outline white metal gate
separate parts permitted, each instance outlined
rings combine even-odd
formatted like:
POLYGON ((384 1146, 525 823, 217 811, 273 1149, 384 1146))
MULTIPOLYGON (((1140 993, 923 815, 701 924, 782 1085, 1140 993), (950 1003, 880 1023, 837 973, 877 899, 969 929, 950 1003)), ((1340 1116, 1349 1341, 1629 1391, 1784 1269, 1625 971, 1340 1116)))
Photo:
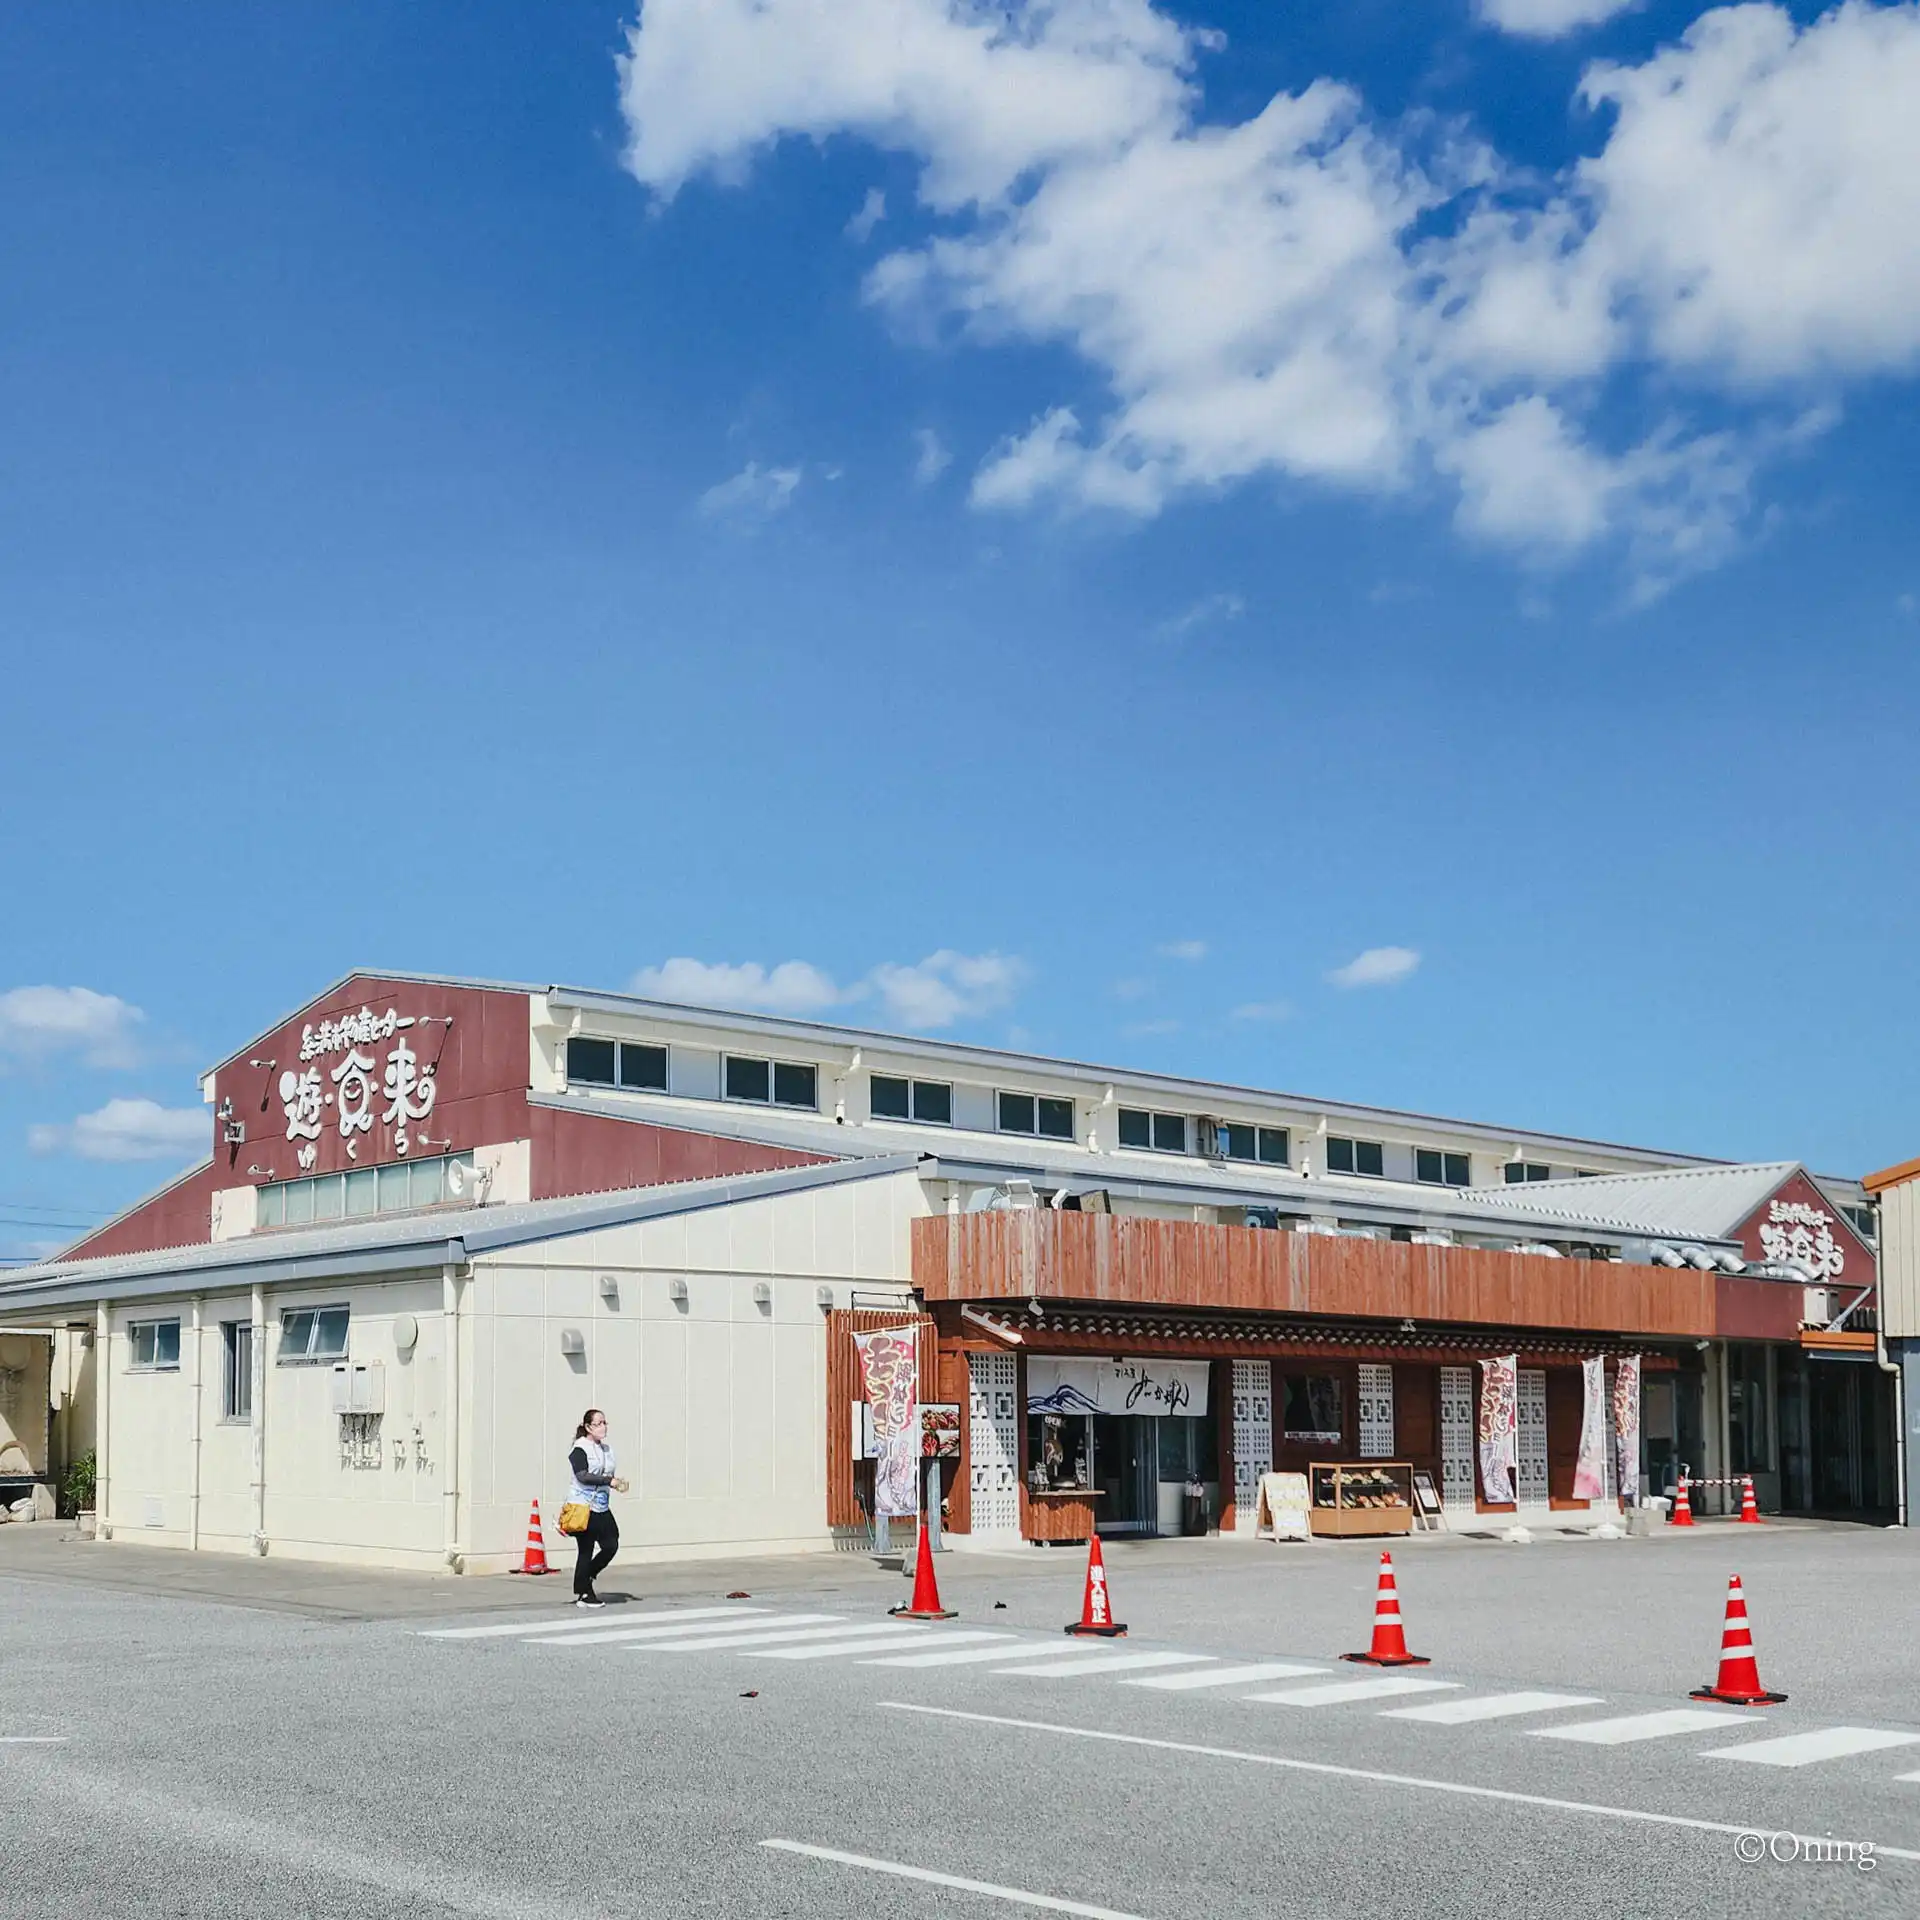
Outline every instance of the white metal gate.
POLYGON ((1547 1431, 1546 1374, 1543 1370, 1520 1370, 1517 1385, 1517 1497, 1520 1506, 1545 1507, 1549 1504, 1549 1481, 1547 1431))
POLYGON ((1019 1536, 1018 1458, 1015 1356, 1002 1353, 972 1353, 968 1354, 971 1536, 1019 1536))
POLYGON ((1256 1526, 1259 1478, 1272 1467, 1273 1451, 1272 1367, 1269 1360, 1235 1359, 1232 1363, 1232 1401, 1235 1531, 1251 1533, 1256 1526))
POLYGON ((1390 1365, 1362 1363, 1358 1368, 1358 1432, 1360 1456, 1364 1459, 1390 1459, 1394 1454, 1395 1434, 1392 1369, 1390 1365))
POLYGON ((1442 1499, 1445 1507, 1471 1513, 1476 1509, 1474 1454, 1477 1429, 1473 1367, 1443 1366, 1440 1371, 1442 1499))

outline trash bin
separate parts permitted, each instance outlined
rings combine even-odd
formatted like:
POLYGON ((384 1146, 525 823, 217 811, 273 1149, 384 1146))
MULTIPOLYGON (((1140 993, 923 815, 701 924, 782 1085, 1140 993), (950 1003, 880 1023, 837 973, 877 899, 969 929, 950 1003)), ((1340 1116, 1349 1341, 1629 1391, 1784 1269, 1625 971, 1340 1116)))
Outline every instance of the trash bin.
POLYGON ((1210 1525, 1204 1486, 1190 1483, 1186 1488, 1183 1504, 1182 1533, 1186 1537, 1205 1536, 1210 1525))

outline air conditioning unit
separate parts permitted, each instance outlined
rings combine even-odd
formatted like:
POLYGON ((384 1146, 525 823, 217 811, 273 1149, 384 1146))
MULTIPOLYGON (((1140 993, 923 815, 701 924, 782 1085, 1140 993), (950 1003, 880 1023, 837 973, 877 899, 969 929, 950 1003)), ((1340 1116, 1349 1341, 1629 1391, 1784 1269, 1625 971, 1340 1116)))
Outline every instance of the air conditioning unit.
POLYGON ((1803 1325, 1818 1328, 1824 1328, 1830 1325, 1834 1317, 1833 1293, 1831 1289, 1819 1287, 1806 1287, 1803 1291, 1803 1325))
POLYGON ((1199 1116, 1196 1121, 1196 1147, 1200 1156, 1216 1162, 1228 1159, 1228 1137, 1225 1123, 1212 1116, 1199 1116))
POLYGON ((366 1363, 336 1363, 332 1370, 331 1406, 334 1414, 384 1414, 384 1364, 378 1361, 366 1363))

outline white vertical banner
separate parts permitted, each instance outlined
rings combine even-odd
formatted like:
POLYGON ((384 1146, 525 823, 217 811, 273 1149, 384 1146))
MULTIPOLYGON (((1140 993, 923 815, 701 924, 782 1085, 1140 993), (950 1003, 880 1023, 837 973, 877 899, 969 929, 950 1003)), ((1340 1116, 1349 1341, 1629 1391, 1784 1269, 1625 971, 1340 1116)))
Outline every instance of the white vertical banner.
POLYGON ((884 1517, 917 1515, 920 1509, 919 1466, 922 1448, 917 1389, 917 1328, 910 1326, 854 1335, 872 1419, 875 1460, 875 1515, 884 1517))
POLYGON ((1639 1505, 1641 1396, 1641 1355, 1621 1355, 1618 1362, 1614 1385, 1613 1404, 1619 1485, 1630 1506, 1639 1505))
POLYGON ((1604 1498, 1606 1489, 1606 1469, 1605 1460, 1607 1437, 1605 1368, 1603 1356, 1593 1356, 1582 1361, 1583 1387, 1583 1411, 1578 1454, 1572 1492, 1575 1499, 1596 1500, 1604 1498))
POLYGON ((1494 1505, 1516 1503, 1515 1472, 1517 1461, 1518 1416, 1518 1381, 1517 1354, 1482 1360, 1483 1377, 1478 1419, 1478 1432, 1481 1478, 1486 1500, 1494 1505))

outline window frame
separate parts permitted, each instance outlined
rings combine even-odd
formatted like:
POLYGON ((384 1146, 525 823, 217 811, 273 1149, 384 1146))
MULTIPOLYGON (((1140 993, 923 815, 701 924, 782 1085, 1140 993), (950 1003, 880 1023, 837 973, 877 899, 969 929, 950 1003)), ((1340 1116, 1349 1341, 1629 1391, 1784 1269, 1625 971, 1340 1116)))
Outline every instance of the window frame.
POLYGON ((276 1350, 276 1365, 284 1367, 307 1367, 330 1366, 349 1359, 352 1312, 350 1302, 330 1302, 321 1305, 282 1308, 280 1318, 280 1336, 276 1350), (339 1348, 321 1352, 313 1351, 324 1317, 334 1314, 342 1315, 343 1323, 339 1348), (297 1353, 288 1352, 288 1335, 291 1322, 305 1318, 309 1323, 305 1347, 297 1353))
POLYGON ((1442 1149, 1415 1147, 1415 1178, 1418 1183, 1460 1189, 1471 1185, 1471 1154, 1442 1149), (1431 1173, 1423 1170, 1423 1162, 1437 1162, 1437 1172, 1431 1173), (1456 1179, 1452 1176, 1457 1168, 1461 1177, 1456 1179))
POLYGON ((1384 1142, 1353 1137, 1327 1135, 1326 1139, 1327 1171, 1353 1177, 1384 1179, 1384 1142), (1344 1167, 1335 1166, 1332 1151, 1337 1145, 1348 1149, 1349 1164, 1344 1167), (1372 1169, 1360 1166, 1361 1149, 1367 1149, 1379 1164, 1372 1169))
POLYGON ((1165 1154, 1189 1155, 1192 1149, 1194 1123, 1188 1115, 1158 1110, 1121 1108, 1119 1112, 1120 1144, 1130 1150, 1139 1150, 1165 1154), (1144 1120, 1147 1124, 1146 1139, 1129 1141, 1123 1136, 1128 1120, 1144 1120), (1176 1146, 1165 1143, 1161 1137, 1165 1126, 1178 1126, 1180 1143, 1176 1146))
POLYGON ((953 1123, 953 1084, 890 1074, 869 1073, 869 1118, 902 1123, 952 1127, 953 1123), (873 1106, 873 1088, 881 1082, 906 1089, 906 1111, 902 1113, 879 1113, 873 1106), (945 1096, 947 1111, 943 1117, 920 1112, 922 1090, 939 1092, 945 1096))
POLYGON ((1077 1138, 1077 1103, 1069 1097, 1039 1095, 1018 1090, 996 1089, 994 1099, 995 1131, 1025 1138, 1073 1141, 1077 1138), (1005 1124, 1004 1103, 1009 1100, 1029 1102, 1035 1122, 1030 1129, 1005 1124), (1065 1107, 1067 1123, 1064 1132, 1042 1125, 1047 1107, 1065 1107))
POLYGON ((251 1320, 221 1321, 222 1345, 222 1424, 251 1426, 253 1413, 253 1390, 252 1367, 255 1330, 251 1320))
POLYGON ((580 1034, 567 1036, 564 1077, 569 1089, 576 1084, 585 1087, 617 1087, 619 1067, 619 1042, 610 1036, 580 1034), (576 1049, 583 1046, 604 1047, 608 1050, 608 1071, 605 1079, 584 1074, 576 1070, 576 1049))
POLYGON ((802 1112, 819 1112, 819 1063, 777 1059, 771 1056, 758 1056, 724 1052, 721 1057, 721 1097, 724 1102, 802 1112), (732 1070, 736 1065, 765 1068, 767 1092, 764 1097, 732 1091, 732 1070), (779 1075, 783 1070, 804 1072, 811 1076, 812 1096, 806 1103, 779 1098, 779 1075))
POLYGON ((1290 1167, 1291 1129, 1284 1127, 1271 1127, 1252 1122, 1218 1122, 1218 1131, 1224 1138, 1219 1157, 1240 1164, 1290 1167), (1250 1155, 1233 1152, 1231 1137, 1235 1132, 1252 1134, 1254 1150, 1250 1155), (1277 1139, 1280 1145, 1277 1155, 1264 1151, 1267 1143, 1277 1139))
POLYGON ((616 1087, 624 1091, 667 1093, 671 1088, 671 1046, 667 1043, 620 1040, 616 1048, 616 1087), (660 1078, 658 1082, 631 1080, 626 1077, 627 1058, 630 1053, 658 1054, 660 1061, 660 1078))
POLYGON ((180 1347, 181 1319, 177 1316, 128 1321, 127 1330, 129 1357, 127 1371, 146 1373, 180 1372, 180 1347), (171 1328, 173 1353, 171 1360, 159 1358, 161 1330, 171 1328), (142 1333, 152 1333, 149 1357, 142 1359, 139 1354, 140 1343, 138 1337, 142 1333))
POLYGON ((1503 1180, 1505 1184, 1530 1184, 1551 1180, 1554 1176, 1550 1164, 1518 1160, 1503 1163, 1503 1180))

